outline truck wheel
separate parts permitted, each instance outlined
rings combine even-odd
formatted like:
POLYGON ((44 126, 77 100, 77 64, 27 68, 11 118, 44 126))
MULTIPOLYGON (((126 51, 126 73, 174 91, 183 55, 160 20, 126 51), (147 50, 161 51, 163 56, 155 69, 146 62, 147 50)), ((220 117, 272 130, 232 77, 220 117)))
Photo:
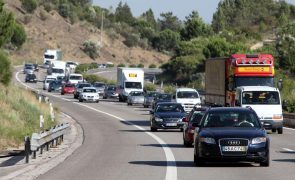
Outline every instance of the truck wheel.
POLYGON ((275 133, 276 131, 276 129, 272 129, 272 133, 275 133))
POLYGON ((83 102, 83 99, 79 99, 79 102, 83 102))
POLYGON ((283 134, 283 128, 282 127, 277 129, 278 133, 279 134, 283 134))

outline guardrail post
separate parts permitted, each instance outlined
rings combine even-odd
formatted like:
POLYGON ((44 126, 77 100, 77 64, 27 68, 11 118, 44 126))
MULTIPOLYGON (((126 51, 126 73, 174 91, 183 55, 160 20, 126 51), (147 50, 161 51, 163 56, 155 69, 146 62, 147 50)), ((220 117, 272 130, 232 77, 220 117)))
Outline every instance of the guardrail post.
POLYGON ((30 144, 30 139, 27 135, 25 138, 25 158, 26 156, 25 161, 27 163, 29 163, 30 147, 31 145, 30 144))

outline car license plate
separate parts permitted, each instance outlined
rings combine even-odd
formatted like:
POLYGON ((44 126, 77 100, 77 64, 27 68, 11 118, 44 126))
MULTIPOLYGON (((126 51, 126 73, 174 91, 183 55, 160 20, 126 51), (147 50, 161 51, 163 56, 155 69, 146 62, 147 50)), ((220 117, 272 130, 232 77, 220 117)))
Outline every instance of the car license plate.
POLYGON ((241 152, 246 151, 246 146, 223 146, 222 149, 222 151, 227 152, 241 152))
POLYGON ((173 126, 177 126, 177 123, 167 123, 166 126, 171 126, 169 127, 173 126))

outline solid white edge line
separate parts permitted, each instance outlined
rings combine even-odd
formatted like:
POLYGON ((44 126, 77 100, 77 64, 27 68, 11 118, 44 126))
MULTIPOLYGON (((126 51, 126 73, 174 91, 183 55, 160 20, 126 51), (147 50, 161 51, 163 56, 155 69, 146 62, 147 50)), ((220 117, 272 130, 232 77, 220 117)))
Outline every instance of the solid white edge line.
MULTIPOLYGON (((148 132, 143 128, 128 121, 127 121, 124 119, 114 115, 94 108, 87 105, 75 102, 72 102, 75 104, 86 107, 87 108, 97 112, 100 113, 107 115, 124 122, 142 131, 147 134, 159 143, 162 147, 164 151, 166 158, 166 171, 165 180, 177 180, 177 167, 176 163, 175 158, 172 151, 167 144, 167 143, 160 138, 156 135, 154 133, 148 132)), ((40 91, 27 85, 22 82, 18 77, 20 71, 18 71, 15 76, 15 77, 19 83, 28 88, 36 91, 40 91)), ((67 99, 57 96, 53 94, 45 93, 47 92, 41 92, 44 94, 68 101, 70 101, 71 100, 67 99)))
POLYGON ((284 127, 284 129, 286 129, 290 130, 295 131, 295 129, 293 128, 284 127))
POLYGON ((295 150, 290 149, 286 148, 281 148, 284 150, 290 152, 295 152, 295 150))

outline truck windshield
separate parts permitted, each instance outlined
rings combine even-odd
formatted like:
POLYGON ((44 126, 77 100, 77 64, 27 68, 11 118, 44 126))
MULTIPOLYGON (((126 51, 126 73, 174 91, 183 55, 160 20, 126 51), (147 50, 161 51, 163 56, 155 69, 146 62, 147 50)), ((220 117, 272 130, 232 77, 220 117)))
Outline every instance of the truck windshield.
POLYGON ((247 104, 251 105, 260 104, 272 105, 276 105, 280 104, 280 101, 278 92, 274 91, 244 91, 242 94, 242 104, 247 104))
POLYGON ((71 80, 83 80, 83 77, 81 76, 75 76, 73 75, 68 78, 71 80))
POLYGON ((49 55, 45 54, 44 57, 47 59, 54 59, 54 55, 49 55))
POLYGON ((140 82, 125 82, 125 88, 140 89, 142 89, 142 86, 140 82))
POLYGON ((53 68, 52 71, 52 73, 57 73, 61 74, 65 72, 64 71, 63 69, 59 69, 53 68))
POLYGON ((274 87, 274 77, 236 77, 236 82, 235 87, 246 86, 267 86, 274 87))
POLYGON ((177 92, 177 98, 199 98, 199 96, 197 92, 191 91, 180 91, 182 92, 177 92))

